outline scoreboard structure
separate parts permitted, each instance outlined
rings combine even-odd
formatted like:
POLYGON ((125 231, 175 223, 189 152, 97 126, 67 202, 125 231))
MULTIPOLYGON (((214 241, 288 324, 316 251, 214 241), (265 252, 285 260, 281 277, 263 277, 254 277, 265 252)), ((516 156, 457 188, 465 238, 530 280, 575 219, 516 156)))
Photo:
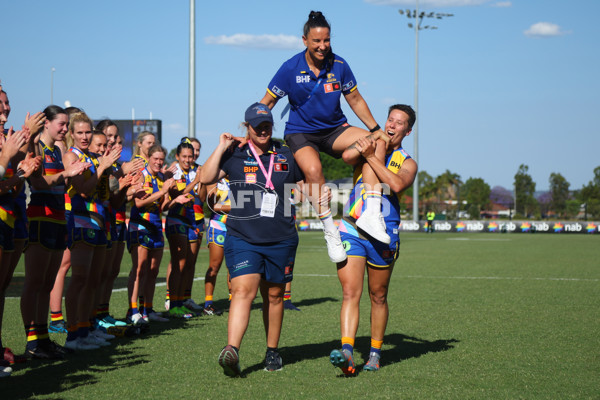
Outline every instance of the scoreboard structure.
MULTIPOLYGON (((123 140, 123 148, 120 161, 128 161, 131 159, 138 134, 144 131, 148 131, 154 134, 156 138, 156 143, 162 143, 162 121, 153 119, 151 120, 146 119, 142 120, 135 120, 112 120, 118 127, 119 133, 123 140)), ((99 121, 95 121, 96 124, 99 121)))

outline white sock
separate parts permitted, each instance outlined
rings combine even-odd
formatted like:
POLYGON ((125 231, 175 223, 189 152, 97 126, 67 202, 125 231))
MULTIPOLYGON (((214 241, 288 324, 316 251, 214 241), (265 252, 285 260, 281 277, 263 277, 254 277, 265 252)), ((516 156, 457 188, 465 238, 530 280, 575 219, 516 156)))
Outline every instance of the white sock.
POLYGON ((323 224, 323 227, 324 231, 329 232, 333 232, 337 230, 337 228, 334 223, 332 216, 331 210, 329 209, 318 215, 319 218, 323 224))
POLYGON ((366 191, 366 212, 373 213, 381 213, 381 209, 382 199, 381 193, 377 191, 366 191))

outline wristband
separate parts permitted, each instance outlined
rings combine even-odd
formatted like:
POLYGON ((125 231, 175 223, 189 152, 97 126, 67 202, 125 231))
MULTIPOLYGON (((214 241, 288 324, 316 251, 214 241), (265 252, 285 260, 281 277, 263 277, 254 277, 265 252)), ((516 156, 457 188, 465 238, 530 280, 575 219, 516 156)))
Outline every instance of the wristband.
POLYGON ((5 172, 6 171, 4 166, 0 165, 0 178, 2 178, 4 176, 5 172))
POLYGON ((27 178, 24 177, 25 173, 24 169, 18 168, 15 175, 22 181, 23 181, 27 178))
POLYGON ((378 123, 376 126, 369 130, 371 134, 372 133, 373 133, 381 129, 381 128, 378 123))

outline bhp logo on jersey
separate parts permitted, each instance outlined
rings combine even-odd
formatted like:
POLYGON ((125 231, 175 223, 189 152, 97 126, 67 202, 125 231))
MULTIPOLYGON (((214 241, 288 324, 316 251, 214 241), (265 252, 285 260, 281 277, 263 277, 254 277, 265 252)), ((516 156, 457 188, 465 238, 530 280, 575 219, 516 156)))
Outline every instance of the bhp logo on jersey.
POLYGON ((310 76, 306 75, 302 75, 300 76, 296 76, 296 83, 300 84, 302 83, 306 83, 310 82, 310 76))

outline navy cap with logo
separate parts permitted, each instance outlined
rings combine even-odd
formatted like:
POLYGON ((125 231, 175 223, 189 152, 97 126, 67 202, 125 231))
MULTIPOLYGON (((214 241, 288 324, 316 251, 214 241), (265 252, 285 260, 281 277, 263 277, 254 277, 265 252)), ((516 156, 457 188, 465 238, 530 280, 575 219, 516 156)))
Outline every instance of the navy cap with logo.
POLYGON ((255 128, 261 123, 265 121, 269 122, 273 125, 273 117, 271 111, 268 106, 258 102, 253 104, 246 110, 245 115, 245 121, 255 128))

